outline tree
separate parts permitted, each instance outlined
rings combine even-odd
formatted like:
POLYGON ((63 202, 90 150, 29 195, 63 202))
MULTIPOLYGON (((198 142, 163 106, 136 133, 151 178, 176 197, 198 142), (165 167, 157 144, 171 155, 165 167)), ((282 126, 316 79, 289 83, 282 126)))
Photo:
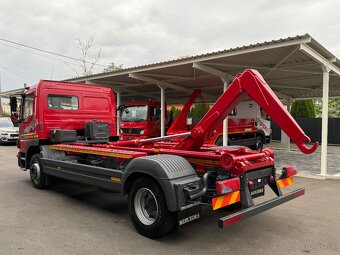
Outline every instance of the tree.
POLYGON ((188 117, 201 118, 207 113, 210 108, 209 104, 201 103, 199 104, 195 104, 191 109, 188 115, 190 116, 188 117))
POLYGON ((101 47, 96 55, 97 56, 92 59, 90 57, 91 49, 93 46, 94 37, 93 35, 88 39, 84 41, 83 41, 79 38, 75 38, 75 39, 78 43, 78 48, 79 48, 81 52, 81 56, 79 60, 80 60, 82 72, 81 73, 69 65, 68 66, 78 75, 76 76, 87 75, 91 75, 95 66, 98 62, 100 58, 102 47, 101 47))
POLYGON ((315 110, 314 101, 312 100, 295 100, 292 105, 291 112, 292 116, 296 118, 300 117, 303 118, 315 118, 315 110))
POLYGON ((107 72, 117 71, 122 69, 122 64, 118 65, 118 66, 113 63, 115 62, 111 62, 108 66, 109 67, 104 68, 104 71, 107 72))
MULTIPOLYGON (((340 117, 340 98, 332 98, 334 99, 329 99, 329 111, 328 116, 333 118, 336 117, 340 117)), ((322 116, 322 100, 315 100, 315 108, 317 118, 322 116)))
POLYGON ((180 112, 180 110, 173 105, 168 113, 168 116, 170 116, 170 112, 174 113, 173 114, 173 119, 174 121, 180 112))

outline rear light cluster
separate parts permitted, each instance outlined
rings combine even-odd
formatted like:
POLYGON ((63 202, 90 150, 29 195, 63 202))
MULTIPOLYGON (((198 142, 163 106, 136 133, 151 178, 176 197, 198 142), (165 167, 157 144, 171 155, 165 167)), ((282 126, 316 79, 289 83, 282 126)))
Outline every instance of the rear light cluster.
POLYGON ((240 190, 240 179, 238 178, 232 178, 232 179, 217 181, 216 184, 216 192, 218 195, 222 195, 236 191, 240 190))
POLYGON ((282 172, 282 178, 284 178, 292 176, 297 174, 297 172, 294 168, 293 166, 285 166, 287 167, 283 167, 282 172))

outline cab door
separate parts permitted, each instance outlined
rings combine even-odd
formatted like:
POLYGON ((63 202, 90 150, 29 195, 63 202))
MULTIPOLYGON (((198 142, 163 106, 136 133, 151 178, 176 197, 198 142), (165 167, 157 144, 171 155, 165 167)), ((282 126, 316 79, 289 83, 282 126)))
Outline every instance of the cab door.
POLYGON ((29 140, 37 138, 36 129, 35 110, 35 103, 34 92, 24 95, 23 99, 21 111, 19 131, 20 137, 19 136, 20 142, 21 147, 20 145, 22 151, 26 151, 27 145, 28 147, 29 140))

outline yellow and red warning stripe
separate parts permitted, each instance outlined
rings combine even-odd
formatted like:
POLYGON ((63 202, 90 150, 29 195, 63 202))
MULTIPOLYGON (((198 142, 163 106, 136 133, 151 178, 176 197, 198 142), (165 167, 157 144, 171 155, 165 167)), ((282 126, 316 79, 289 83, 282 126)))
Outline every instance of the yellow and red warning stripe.
POLYGON ((236 191, 222 196, 216 197, 212 199, 212 204, 213 210, 217 210, 218 209, 235 203, 240 201, 240 191, 236 191))
POLYGON ((282 179, 277 180, 277 183, 280 188, 282 188, 292 185, 294 182, 294 180, 292 176, 282 179))
POLYGON ((77 153, 81 153, 95 155, 113 157, 121 158, 126 159, 130 159, 143 156, 147 156, 148 155, 144 152, 132 151, 113 149, 105 148, 92 147, 88 146, 76 145, 60 144, 56 144, 58 145, 48 145, 49 149, 77 153))

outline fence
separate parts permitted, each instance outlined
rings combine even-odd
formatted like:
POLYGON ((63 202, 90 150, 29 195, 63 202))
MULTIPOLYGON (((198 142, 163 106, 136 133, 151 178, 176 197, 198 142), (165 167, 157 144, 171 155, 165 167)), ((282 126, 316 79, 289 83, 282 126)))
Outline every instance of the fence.
MULTIPOLYGON (((300 126, 304 131, 311 139, 313 141, 317 141, 321 142, 322 119, 320 118, 297 118, 295 119, 300 126)), ((328 144, 340 144, 340 118, 329 118, 328 125, 328 144)), ((275 140, 281 140, 281 129, 272 121, 271 120, 272 134, 272 139, 275 140)))

